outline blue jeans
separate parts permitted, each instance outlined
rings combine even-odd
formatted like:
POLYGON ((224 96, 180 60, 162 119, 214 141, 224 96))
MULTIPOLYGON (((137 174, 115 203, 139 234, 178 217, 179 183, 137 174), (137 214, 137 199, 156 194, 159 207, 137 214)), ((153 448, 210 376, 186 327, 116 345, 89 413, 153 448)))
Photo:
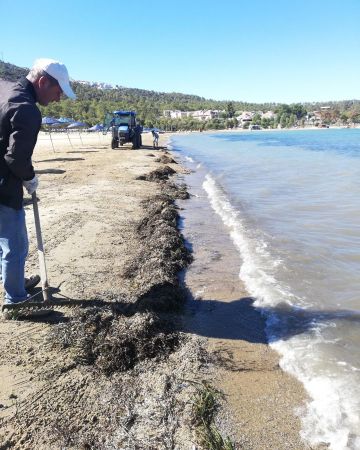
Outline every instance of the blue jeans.
POLYGON ((26 300, 27 296, 24 285, 25 266, 25 262, 28 252, 28 239, 25 218, 25 210, 16 210, 0 204, 0 264, 1 278, 5 292, 5 304, 14 303, 26 300))

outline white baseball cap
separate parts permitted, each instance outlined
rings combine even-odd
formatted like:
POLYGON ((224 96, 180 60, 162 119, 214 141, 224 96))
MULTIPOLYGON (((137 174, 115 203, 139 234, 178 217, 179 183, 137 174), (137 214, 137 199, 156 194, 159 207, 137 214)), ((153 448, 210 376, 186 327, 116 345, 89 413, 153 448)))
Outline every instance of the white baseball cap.
POLYGON ((44 71, 52 77, 57 80, 64 94, 68 97, 72 99, 76 99, 76 96, 71 87, 69 81, 69 77, 67 69, 65 65, 58 61, 51 59, 44 58, 40 58, 34 62, 33 69, 39 69, 44 71))

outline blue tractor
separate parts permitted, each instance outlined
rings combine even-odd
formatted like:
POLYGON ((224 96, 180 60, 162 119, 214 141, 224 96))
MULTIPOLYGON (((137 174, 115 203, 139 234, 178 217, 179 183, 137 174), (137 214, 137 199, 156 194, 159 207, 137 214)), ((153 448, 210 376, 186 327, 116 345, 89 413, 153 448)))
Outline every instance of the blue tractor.
POLYGON ((110 128, 112 137, 111 142, 111 148, 114 149, 127 143, 132 143, 132 149, 139 149, 142 144, 142 139, 141 135, 142 131, 142 127, 137 123, 136 116, 136 112, 132 111, 115 111, 112 113, 106 113, 104 120, 104 132, 107 132, 110 128))

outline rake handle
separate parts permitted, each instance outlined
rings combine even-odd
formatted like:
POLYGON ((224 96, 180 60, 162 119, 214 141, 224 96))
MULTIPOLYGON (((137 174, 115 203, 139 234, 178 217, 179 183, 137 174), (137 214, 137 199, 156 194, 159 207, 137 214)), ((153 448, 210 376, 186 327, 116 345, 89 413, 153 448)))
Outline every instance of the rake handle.
POLYGON ((34 216, 37 244, 38 253, 41 279, 42 289, 44 301, 49 301, 49 294, 48 290, 49 286, 48 282, 44 250, 41 230, 40 219, 36 190, 32 195, 32 199, 34 216))

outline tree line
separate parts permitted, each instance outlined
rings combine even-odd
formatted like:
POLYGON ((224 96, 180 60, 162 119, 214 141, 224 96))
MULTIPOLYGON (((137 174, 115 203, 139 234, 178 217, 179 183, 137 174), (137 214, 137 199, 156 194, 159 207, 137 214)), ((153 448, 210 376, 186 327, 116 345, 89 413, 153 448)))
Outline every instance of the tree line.
MULTIPOLYGON (((238 126, 237 116, 243 111, 264 112, 272 110, 276 113, 276 117, 269 119, 263 118, 257 113, 251 122, 257 124, 264 128, 289 127, 303 123, 309 111, 318 110, 323 106, 328 105, 330 109, 322 113, 324 123, 334 123, 338 122, 347 123, 351 122, 360 123, 360 100, 348 100, 339 102, 294 104, 290 105, 273 103, 253 103, 227 100, 221 101, 208 99, 198 96, 179 93, 168 93, 118 86, 112 89, 104 90, 75 81, 71 83, 78 99, 74 101, 64 98, 58 103, 52 103, 45 107, 40 107, 43 116, 66 117, 93 125, 97 123, 102 123, 105 113, 116 110, 133 110, 137 112, 138 120, 146 127, 157 127, 167 130, 187 130, 232 128, 238 126), (180 110, 185 111, 208 110, 220 110, 224 112, 217 118, 202 123, 191 117, 179 119, 173 119, 163 116, 163 110, 180 110)), ((0 78, 12 81, 18 80, 26 75, 28 70, 0 60, 0 78)))

